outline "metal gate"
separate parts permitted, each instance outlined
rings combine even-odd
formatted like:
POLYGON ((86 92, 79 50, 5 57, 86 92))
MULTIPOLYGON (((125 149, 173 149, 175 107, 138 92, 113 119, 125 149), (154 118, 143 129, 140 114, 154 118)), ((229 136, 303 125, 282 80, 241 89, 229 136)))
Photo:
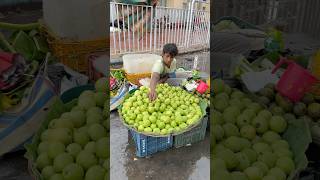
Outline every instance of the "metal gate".
POLYGON ((164 7, 155 7, 143 5, 134 5, 111 2, 110 5, 110 51, 111 55, 119 55, 128 53, 149 52, 155 52, 161 50, 163 45, 167 43, 176 43, 180 50, 191 50, 195 48, 206 48, 209 46, 210 36, 210 15, 208 11, 194 10, 192 4, 190 4, 188 9, 183 9, 164 7))

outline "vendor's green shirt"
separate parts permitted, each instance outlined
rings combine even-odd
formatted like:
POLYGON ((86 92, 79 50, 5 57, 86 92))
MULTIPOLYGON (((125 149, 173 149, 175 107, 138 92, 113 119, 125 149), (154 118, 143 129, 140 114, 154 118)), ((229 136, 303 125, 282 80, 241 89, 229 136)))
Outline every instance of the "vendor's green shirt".
POLYGON ((152 68, 152 73, 157 72, 155 73, 159 73, 161 77, 165 75, 166 74, 175 72, 176 68, 176 59, 174 58, 170 66, 170 68, 169 68, 164 64, 163 59, 156 61, 152 68))

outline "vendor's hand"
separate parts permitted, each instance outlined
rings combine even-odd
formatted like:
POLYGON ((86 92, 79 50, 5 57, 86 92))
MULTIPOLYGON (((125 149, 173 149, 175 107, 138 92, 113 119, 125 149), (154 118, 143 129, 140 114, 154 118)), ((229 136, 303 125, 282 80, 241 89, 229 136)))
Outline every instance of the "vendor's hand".
POLYGON ((157 97, 157 95, 155 91, 150 91, 149 96, 150 101, 154 101, 157 97))

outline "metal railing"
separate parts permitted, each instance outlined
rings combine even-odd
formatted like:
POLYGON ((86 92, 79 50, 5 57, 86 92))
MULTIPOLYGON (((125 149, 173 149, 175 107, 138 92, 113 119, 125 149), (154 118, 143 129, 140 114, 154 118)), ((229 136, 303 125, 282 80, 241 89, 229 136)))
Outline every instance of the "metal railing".
POLYGON ((174 43, 178 46, 179 50, 184 50, 193 49, 196 47, 208 47, 210 38, 210 12, 191 9, 191 5, 188 9, 182 9, 163 7, 156 7, 141 5, 133 5, 111 2, 110 5, 110 51, 111 55, 117 55, 129 53, 150 52, 155 52, 161 50, 166 43, 174 43))

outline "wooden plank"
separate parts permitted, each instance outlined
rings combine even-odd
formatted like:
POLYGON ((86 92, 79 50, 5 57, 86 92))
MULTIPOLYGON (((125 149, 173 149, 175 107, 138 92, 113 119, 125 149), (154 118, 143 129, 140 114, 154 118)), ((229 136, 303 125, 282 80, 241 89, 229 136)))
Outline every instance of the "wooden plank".
POLYGON ((241 2, 237 0, 233 0, 237 3, 235 3, 236 7, 236 15, 237 17, 241 17, 241 2))
POLYGON ((315 36, 319 41, 320 39, 320 32, 319 34, 320 30, 320 19, 319 21, 320 15, 320 10, 319 12, 320 6, 320 1, 318 1, 317 6, 314 8, 317 10, 317 14, 314 24, 315 22, 316 27, 315 25, 315 36))
POLYGON ((243 4, 240 4, 239 7, 239 17, 243 19, 244 19, 245 9, 244 11, 245 8, 243 4))
POLYGON ((299 32, 299 27, 300 29, 299 24, 301 19, 302 13, 302 9, 301 11, 303 3, 303 2, 298 0, 297 2, 296 0, 296 8, 295 8, 297 13, 296 14, 296 19, 294 23, 294 28, 293 32, 299 32))
POLYGON ((299 23, 300 16, 301 12, 301 3, 302 5, 301 1, 297 0, 299 1, 295 1, 295 5, 292 9, 295 13, 295 19, 292 24, 292 31, 290 32, 296 32, 298 31, 299 23))
MULTIPOLYGON (((320 30, 320 25, 319 21, 320 23, 319 17, 320 19, 320 11, 318 10, 317 13, 316 18, 314 23, 315 25, 315 38, 319 40, 320 40, 320 32, 319 34, 320 30)), ((316 7, 315 8, 316 10, 319 9, 320 9, 320 1, 316 1, 318 2, 316 7)))
POLYGON ((232 0, 226 0, 226 7, 225 5, 226 9, 225 7, 226 12, 224 13, 229 16, 230 16, 232 12, 232 0))
POLYGON ((231 0, 232 8, 231 12, 231 16, 237 16, 237 8, 238 10, 237 5, 237 0, 231 0))
POLYGON ((309 16, 308 16, 309 18, 307 20, 306 32, 308 35, 312 35, 312 24, 314 23, 313 18, 314 18, 314 14, 316 14, 316 11, 314 11, 314 7, 316 2, 314 1, 316 0, 309 0, 310 6, 309 10, 308 8, 309 16))
POLYGON ((301 26, 300 28, 300 32, 304 32, 305 31, 305 27, 308 16, 308 10, 307 10, 309 7, 309 0, 305 0, 304 3, 303 9, 301 10, 303 10, 303 14, 300 26, 301 26))
POLYGON ((269 10, 268 5, 268 0, 262 0, 262 5, 263 7, 261 11, 262 17, 260 17, 261 19, 261 24, 263 24, 267 22, 268 12, 268 8, 269 10))
POLYGON ((316 10, 315 12, 314 10, 316 3, 316 1, 319 1, 317 0, 311 0, 311 7, 309 11, 310 15, 308 26, 308 31, 309 35, 312 35, 313 31, 312 27, 315 22, 314 19, 314 15, 316 14, 316 10))
POLYGON ((319 0, 315 0, 315 3, 312 10, 313 12, 313 19, 311 29, 312 27, 312 36, 316 38, 317 38, 318 32, 319 34, 319 30, 318 26, 320 22, 319 23, 320 10, 319 12, 320 6, 320 2, 319 0))
POLYGON ((271 21, 273 20, 274 10, 274 0, 270 0, 269 3, 268 7, 269 5, 269 15, 268 20, 271 21))
POLYGON ((303 30, 304 28, 303 32, 306 33, 308 33, 308 28, 310 21, 309 21, 311 17, 311 13, 310 10, 312 7, 312 0, 307 0, 308 4, 307 5, 307 11, 306 15, 303 30))
POLYGON ((296 19, 297 14, 296 7, 297 2, 296 0, 294 1, 290 1, 288 6, 289 12, 289 18, 288 16, 289 20, 288 21, 289 23, 287 27, 288 32, 293 32, 294 30, 295 23, 294 23, 296 19))
POLYGON ((254 8, 254 2, 253 2, 249 0, 248 13, 249 11, 248 15, 250 16, 247 17, 249 22, 253 24, 255 24, 254 20, 255 16, 254 18, 255 15, 254 10, 255 6, 254 8))
POLYGON ((303 31, 303 27, 304 21, 306 14, 307 0, 303 1, 301 2, 303 2, 301 8, 301 15, 299 21, 299 31, 297 32, 301 32, 303 31))
POLYGON ((256 15, 253 16, 254 24, 259 25, 260 24, 259 19, 259 11, 260 9, 259 4, 259 0, 255 0, 257 1, 254 1, 253 5, 255 9, 256 9, 254 13, 256 15))

